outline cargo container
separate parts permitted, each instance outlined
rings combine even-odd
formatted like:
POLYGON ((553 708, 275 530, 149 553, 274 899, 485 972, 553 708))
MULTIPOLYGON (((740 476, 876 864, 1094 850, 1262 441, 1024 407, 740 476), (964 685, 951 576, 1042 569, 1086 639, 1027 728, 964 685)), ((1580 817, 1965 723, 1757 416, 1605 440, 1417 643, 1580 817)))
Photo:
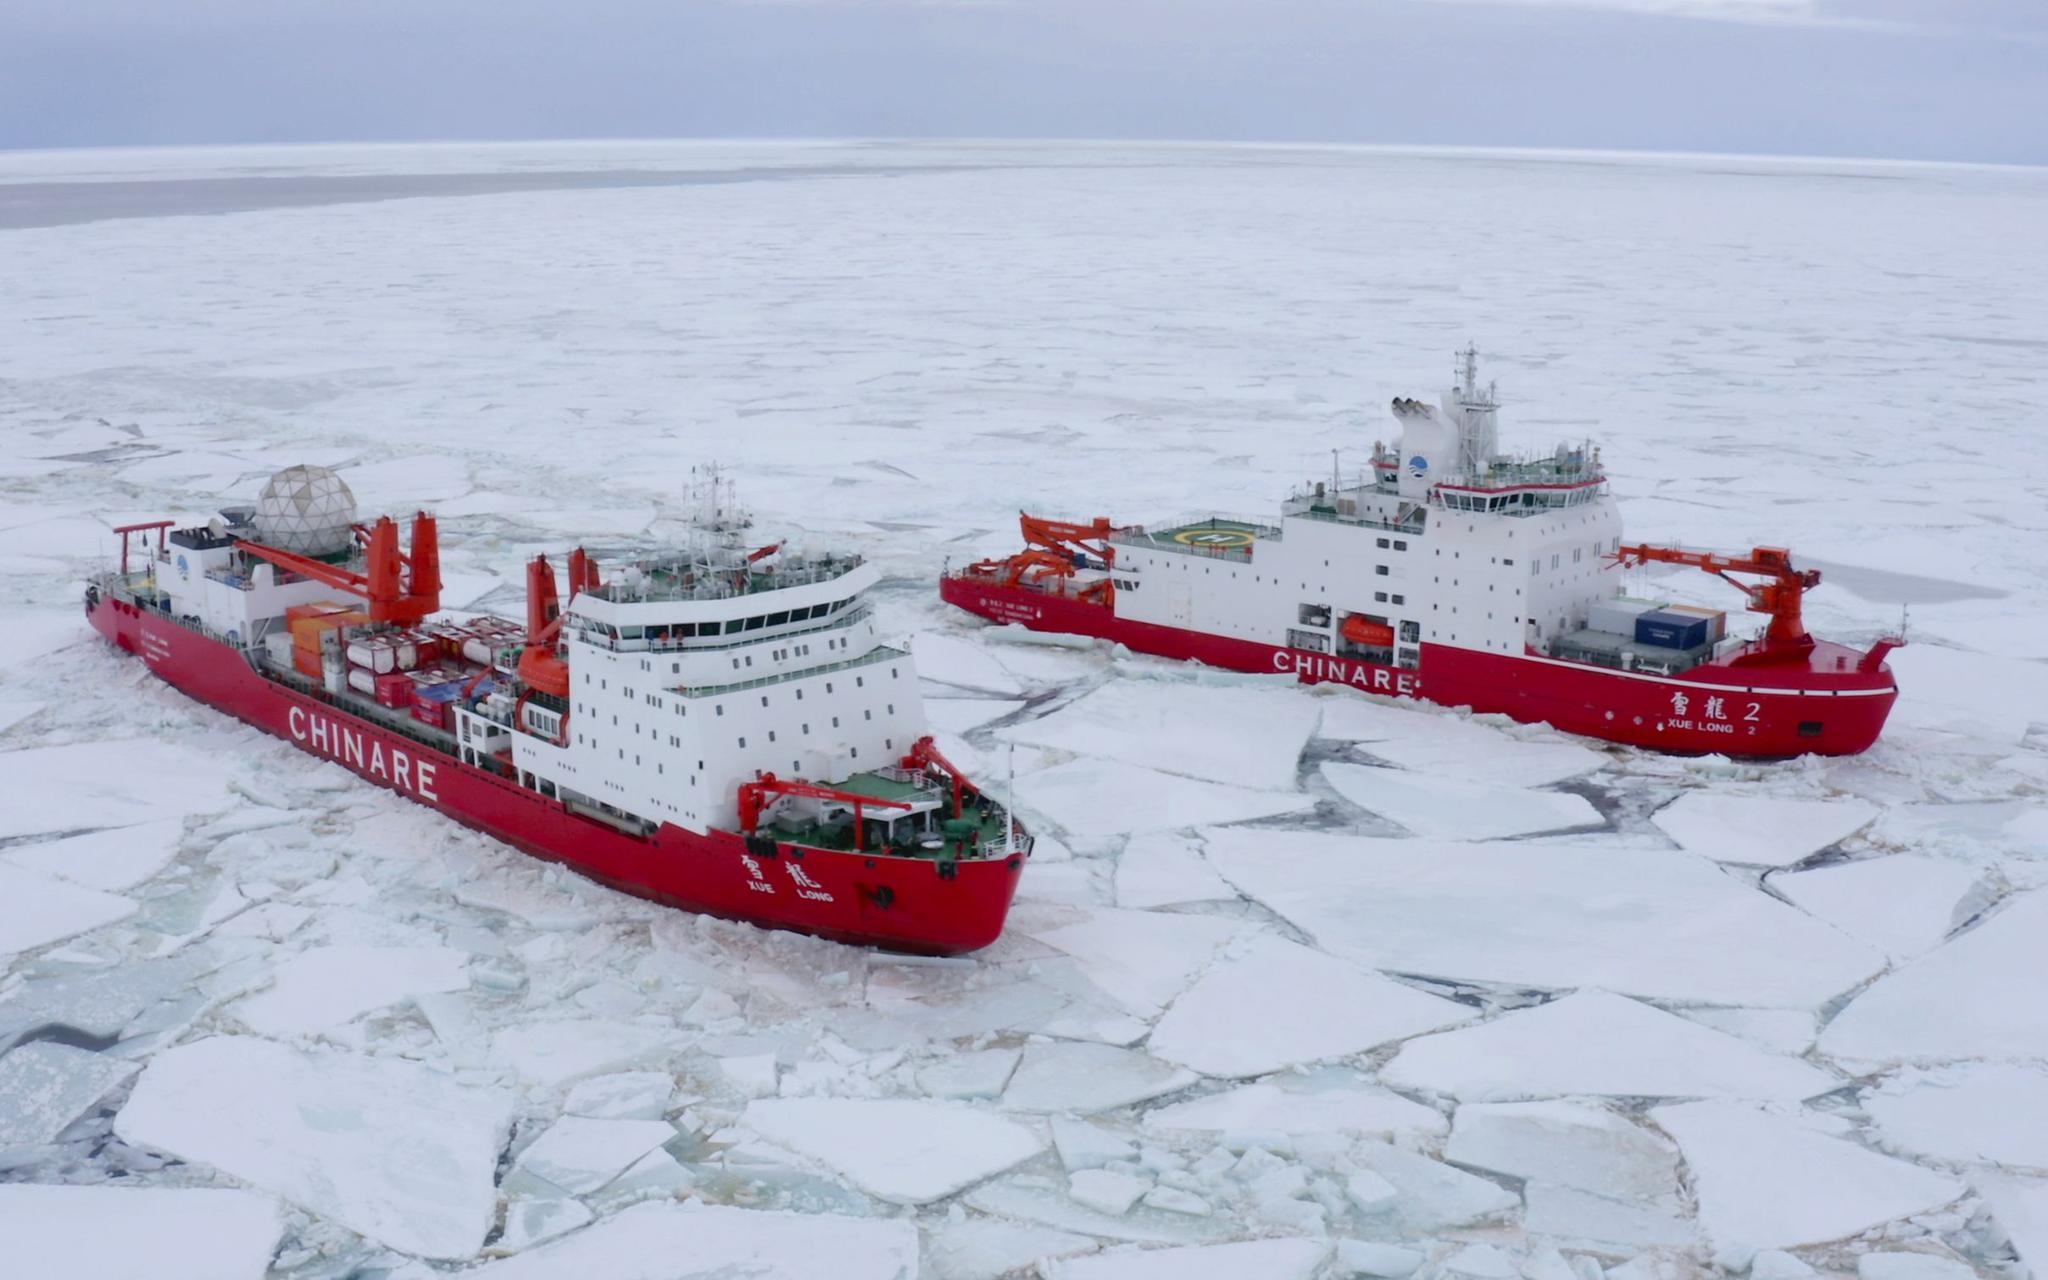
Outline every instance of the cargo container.
POLYGON ((1673 604, 1664 606, 1663 611, 1667 613, 1706 619, 1708 626, 1708 643, 1717 643, 1726 636, 1726 611, 1691 605, 1673 604))
POLYGON ((447 720, 445 703, 426 701, 415 701, 411 708, 412 715, 417 720, 436 728, 445 728, 447 720))
POLYGON ((1662 608, 1661 602, 1627 597, 1618 597, 1613 599, 1596 602, 1589 609, 1587 625, 1589 629, 1625 637, 1634 637, 1636 619, 1646 613, 1662 608))
POLYGON ((345 655, 352 666, 366 669, 378 675, 391 673, 397 667, 397 653, 395 644, 381 637, 362 637, 349 640, 345 655))
POLYGON ((349 669, 347 676, 348 686, 354 691, 374 697, 377 687, 375 674, 365 669, 358 667, 349 669))
POLYGON ((323 676, 321 657, 317 650, 294 647, 292 659, 294 668, 301 674, 317 680, 323 676))
POLYGON ((1706 618, 1663 610, 1654 610, 1640 615, 1635 620, 1635 640, 1639 644, 1674 650, 1687 650, 1707 646, 1708 642, 1708 622, 1706 618))
POLYGON ((292 638, 288 630, 276 630, 264 636, 263 644, 266 655, 273 665, 280 667, 291 665, 294 647, 292 638))

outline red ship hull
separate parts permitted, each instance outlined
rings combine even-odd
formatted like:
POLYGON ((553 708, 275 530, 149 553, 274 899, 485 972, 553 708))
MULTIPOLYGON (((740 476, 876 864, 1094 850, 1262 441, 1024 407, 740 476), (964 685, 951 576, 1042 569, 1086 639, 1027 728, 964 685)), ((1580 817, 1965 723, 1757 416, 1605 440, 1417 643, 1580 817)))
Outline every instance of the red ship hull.
POLYGON ((1896 685, 1888 669, 1861 670, 1862 653, 1822 641, 1790 661, 1762 663, 1719 660, 1670 677, 1614 670, 1534 655, 1493 654, 1424 643, 1419 669, 1406 669, 1119 618, 1107 607, 1059 594, 955 575, 940 580, 944 600, 989 621, 1110 640, 1135 651, 1243 672, 1294 673, 1302 683, 1338 683, 1373 693, 1472 708, 1599 739, 1675 753, 1720 753, 1745 757, 1855 754, 1875 743, 1896 699, 1896 685))
POLYGON ((240 652, 145 610, 102 595, 88 611, 92 626, 123 651, 140 656, 154 674, 187 695, 528 853, 564 865, 616 889, 681 909, 851 943, 920 954, 957 954, 990 945, 1001 932, 1026 858, 958 860, 951 878, 942 878, 937 861, 780 845, 766 857, 731 832, 696 833, 665 824, 649 838, 635 838, 515 783, 259 673, 240 652))

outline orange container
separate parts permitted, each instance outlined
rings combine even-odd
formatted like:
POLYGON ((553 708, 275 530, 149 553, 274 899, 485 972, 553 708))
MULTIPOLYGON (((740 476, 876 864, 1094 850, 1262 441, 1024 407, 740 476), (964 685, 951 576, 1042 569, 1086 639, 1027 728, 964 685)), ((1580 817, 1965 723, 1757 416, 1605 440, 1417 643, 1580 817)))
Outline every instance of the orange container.
POLYGON ((322 665, 320 656, 317 651, 300 648, 294 648, 294 666, 300 673, 316 679, 322 676, 322 665))

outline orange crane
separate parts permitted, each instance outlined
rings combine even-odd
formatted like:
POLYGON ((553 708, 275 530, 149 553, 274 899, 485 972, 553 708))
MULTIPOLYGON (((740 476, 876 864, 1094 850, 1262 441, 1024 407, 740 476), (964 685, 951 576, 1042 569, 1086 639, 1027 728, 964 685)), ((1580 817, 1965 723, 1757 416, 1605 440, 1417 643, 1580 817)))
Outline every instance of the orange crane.
POLYGON ((382 515, 366 533, 365 572, 358 572, 296 553, 245 539, 238 543, 239 549, 284 569, 366 600, 371 621, 414 627, 439 609, 440 578, 435 518, 421 511, 413 519, 410 553, 400 552, 396 521, 382 515))
POLYGON ((740 785, 738 798, 740 827, 743 834, 751 835, 755 832, 766 809, 775 797, 790 796, 842 802, 850 805, 853 811, 856 851, 865 850, 865 835, 862 825, 866 809, 894 809, 910 811, 912 806, 906 803, 857 794, 798 780, 784 780, 771 773, 763 773, 758 780, 740 785))
MULTIPOLYGON (((1044 519, 1020 511, 1020 530, 1027 549, 1004 559, 981 561, 969 566, 968 573, 997 578, 1003 586, 1014 587, 1026 582, 1041 583, 1050 578, 1069 580, 1091 555, 1106 569, 1114 566, 1114 548, 1107 540, 1117 530, 1106 517, 1098 517, 1086 524, 1044 519)), ((1107 606, 1114 602, 1114 583, 1108 578, 1086 585, 1074 594, 1080 600, 1107 606)))
POLYGON ((928 771, 935 768, 950 778, 953 806, 953 817, 963 817, 965 780, 963 772, 938 751, 933 738, 928 735, 918 739, 901 762, 902 768, 928 771))
MULTIPOLYGON (((531 689, 565 699, 569 694, 571 681, 567 664, 557 652, 555 642, 563 622, 553 570, 544 554, 537 556, 528 564, 526 645, 518 665, 518 676, 531 689)), ((580 547, 571 552, 569 560, 569 599, 601 586, 596 562, 580 547)))
POLYGON ((1764 639, 1766 647, 1811 647, 1814 643, 1802 621, 1802 598, 1805 591, 1820 585, 1821 571, 1795 568, 1788 549, 1756 546, 1746 557, 1645 545, 1621 546, 1609 557, 1623 568, 1656 562, 1692 566, 1721 577, 1746 595, 1748 610, 1770 616, 1764 639), (1730 574, 1759 575, 1767 580, 1759 583, 1741 582, 1730 574))

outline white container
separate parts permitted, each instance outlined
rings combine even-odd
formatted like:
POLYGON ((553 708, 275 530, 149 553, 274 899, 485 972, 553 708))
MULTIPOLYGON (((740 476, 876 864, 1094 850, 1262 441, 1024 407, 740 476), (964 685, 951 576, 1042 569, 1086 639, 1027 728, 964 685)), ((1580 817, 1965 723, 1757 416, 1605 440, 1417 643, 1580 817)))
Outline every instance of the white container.
POLYGON ((289 631, 280 629, 265 636, 264 645, 267 658, 272 665, 281 668, 289 668, 293 666, 293 641, 289 631))
POLYGON ((1588 629, 1634 638, 1636 618, 1642 614, 1662 607, 1659 602, 1622 597, 1596 602, 1588 608, 1588 629))
POLYGON ((355 691, 374 697, 376 690, 376 677, 371 671, 360 666, 355 666, 349 670, 347 678, 348 686, 355 691))
POLYGON ((475 664, 487 666, 492 665, 495 657, 495 648, 488 640, 471 638, 464 641, 462 647, 462 656, 475 664))
POLYGON ((418 666, 419 652, 417 643, 409 639, 398 641, 394 651, 397 670, 413 670, 418 666))
POLYGON ((347 657, 352 666, 367 669, 377 674, 387 674, 394 670, 396 657, 394 648, 388 642, 377 639, 351 640, 347 647, 347 657))

